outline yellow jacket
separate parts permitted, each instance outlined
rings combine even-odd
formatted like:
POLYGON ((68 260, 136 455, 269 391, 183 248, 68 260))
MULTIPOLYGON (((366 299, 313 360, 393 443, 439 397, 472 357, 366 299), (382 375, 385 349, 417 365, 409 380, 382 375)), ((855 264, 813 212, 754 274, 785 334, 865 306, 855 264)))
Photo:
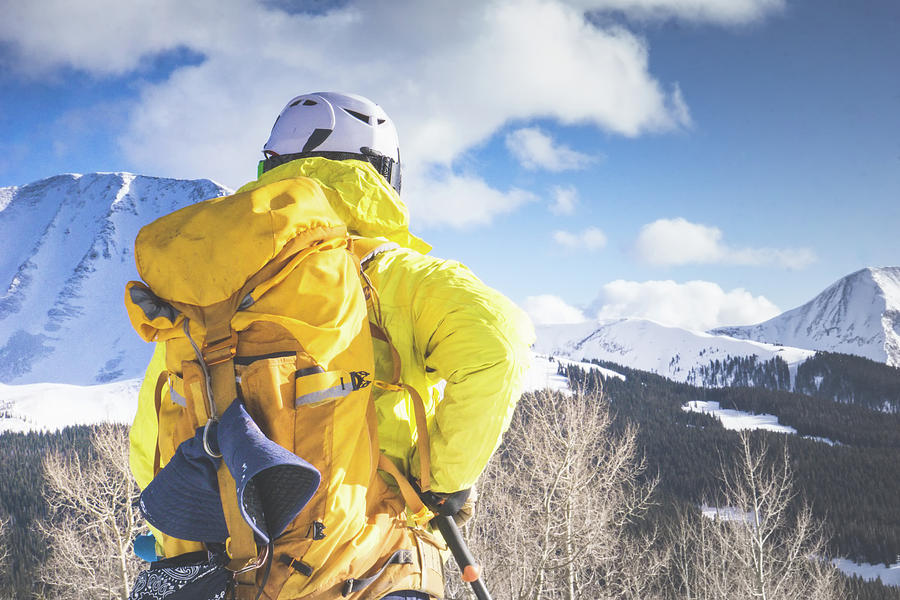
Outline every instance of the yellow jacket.
MULTIPOLYGON (((429 246, 408 232, 408 212, 397 194, 368 163, 360 161, 331 161, 320 157, 290 162, 268 172, 239 190, 244 191, 280 180, 306 176, 317 182, 331 205, 354 235, 383 238, 386 244, 363 265, 379 296, 382 323, 401 358, 401 381, 417 389, 425 403, 430 437, 432 489, 439 492, 451 492, 473 486, 499 442, 515 407, 529 362, 529 347, 535 336, 526 315, 502 295, 486 286, 462 264, 426 256, 429 246)), ((413 405, 408 392, 374 391, 381 448, 406 473, 418 478, 413 405)), ((164 344, 158 344, 142 385, 137 413, 131 432, 131 468, 142 489, 152 479, 157 427, 153 395, 159 373, 165 368, 164 344)), ((375 341, 376 379, 390 381, 393 361, 387 344, 375 341)))

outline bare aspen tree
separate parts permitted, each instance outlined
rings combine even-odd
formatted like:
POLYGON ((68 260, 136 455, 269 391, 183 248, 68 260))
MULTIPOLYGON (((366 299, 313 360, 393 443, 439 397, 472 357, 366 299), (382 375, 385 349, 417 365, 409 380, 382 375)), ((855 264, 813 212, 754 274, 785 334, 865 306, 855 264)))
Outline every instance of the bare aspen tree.
MULTIPOLYGON (((479 507, 467 530, 472 548, 483 563, 486 578, 496 597, 523 600, 634 598, 651 598, 665 559, 653 550, 652 539, 645 539, 630 532, 628 525, 647 508, 654 487, 639 480, 645 465, 636 457, 635 432, 629 429, 619 436, 613 433, 607 405, 599 397, 548 392, 525 395, 520 402, 504 442, 480 481, 479 507)), ((448 593, 448 597, 465 597, 459 588, 448 593)))
POLYGON ((685 599, 694 600, 734 599, 785 600, 825 600, 839 597, 837 572, 826 560, 825 538, 820 524, 816 522, 806 504, 792 510, 795 493, 786 447, 779 457, 773 459, 764 441, 755 448, 748 433, 740 435, 739 462, 733 469, 723 468, 723 509, 717 511, 713 519, 683 520, 677 537, 674 567, 685 599))
POLYGON ((727 547, 731 540, 718 529, 727 525, 725 516, 711 519, 696 513, 684 513, 676 524, 672 541, 673 548, 670 566, 672 583, 671 592, 672 597, 685 600, 718 600, 740 597, 736 590, 738 578, 733 575, 733 568, 730 563, 727 547))
POLYGON ((139 491, 129 469, 127 431, 121 426, 105 425, 96 427, 92 435, 93 457, 89 462, 82 462, 75 453, 62 454, 58 452, 48 455, 44 461, 47 500, 50 510, 50 519, 42 526, 50 551, 48 560, 41 572, 42 581, 52 590, 53 597, 61 599, 127 599, 130 585, 140 567, 140 562, 132 551, 133 540, 142 530, 142 522, 134 503, 139 491))
MULTIPOLYGON (((0 580, 4 579, 8 576, 7 569, 9 566, 9 552, 8 548, 9 534, 9 518, 0 518, 0 580)), ((6 596, 4 593, 0 592, 0 600, 12 600, 12 596, 6 596)))
POLYGON ((0 518, 0 576, 5 575, 8 564, 9 552, 8 536, 9 518, 0 518))

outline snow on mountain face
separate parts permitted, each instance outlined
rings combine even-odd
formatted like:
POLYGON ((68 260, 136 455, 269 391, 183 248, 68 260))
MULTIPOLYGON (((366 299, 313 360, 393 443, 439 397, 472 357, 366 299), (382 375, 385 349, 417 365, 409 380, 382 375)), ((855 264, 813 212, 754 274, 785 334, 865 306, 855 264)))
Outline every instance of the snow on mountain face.
POLYGON ((636 369, 654 372, 679 382, 700 383, 698 369, 717 359, 721 361, 731 357, 756 355, 763 362, 778 356, 787 362, 793 375, 797 364, 814 355, 813 351, 737 339, 662 325, 650 320, 630 318, 568 325, 537 326, 536 352, 579 360, 594 359, 612 362, 636 369))
POLYGON ((900 368, 900 267, 882 268, 867 268, 842 278, 806 304, 760 324, 749 326, 719 328, 710 332, 745 339, 857 355, 900 368))
POLYGON ((137 399, 142 379, 134 379, 98 385, 84 386, 51 383, 10 386, 0 384, 0 435, 7 432, 54 431, 75 425, 88 425, 113 422, 127 424, 133 421, 137 406, 137 399))
POLYGON ((123 302, 125 282, 137 278, 132 245, 140 227, 164 214, 204 199, 230 193, 227 189, 208 180, 189 181, 138 176, 125 173, 99 173, 86 175, 68 174, 49 178, 22 187, 0 188, 0 291, 0 365, 0 382, 18 384, 56 382, 84 385, 137 377, 146 365, 152 348, 138 337, 129 324, 123 302))

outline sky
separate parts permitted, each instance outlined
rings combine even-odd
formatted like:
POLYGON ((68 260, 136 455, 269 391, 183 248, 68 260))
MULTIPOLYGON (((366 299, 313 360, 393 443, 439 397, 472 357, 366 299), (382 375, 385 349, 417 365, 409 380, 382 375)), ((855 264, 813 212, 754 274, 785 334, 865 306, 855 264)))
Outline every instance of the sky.
POLYGON ((255 177, 256 162, 276 116, 291 97, 307 92, 333 90, 364 94, 382 105, 398 126, 403 160, 403 198, 411 210, 413 231, 434 245, 433 255, 460 260, 543 323, 635 316, 695 329, 759 322, 806 302, 834 281, 865 267, 900 266, 900 27, 900 4, 894 0, 472 0, 460 1, 118 0, 0 0, 0 186, 22 185, 54 174, 120 171, 176 178, 209 178, 233 188, 255 177))

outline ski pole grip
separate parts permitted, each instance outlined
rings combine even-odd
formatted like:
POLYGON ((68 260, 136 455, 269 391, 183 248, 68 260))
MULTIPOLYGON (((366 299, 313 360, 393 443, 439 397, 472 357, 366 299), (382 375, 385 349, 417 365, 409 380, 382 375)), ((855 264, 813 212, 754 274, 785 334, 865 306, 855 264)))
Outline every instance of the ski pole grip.
POLYGON ((462 579, 470 584, 478 600, 493 600, 480 578, 480 567, 476 562, 461 535, 460 530, 451 516, 438 515, 433 519, 449 548, 462 573, 462 579))

